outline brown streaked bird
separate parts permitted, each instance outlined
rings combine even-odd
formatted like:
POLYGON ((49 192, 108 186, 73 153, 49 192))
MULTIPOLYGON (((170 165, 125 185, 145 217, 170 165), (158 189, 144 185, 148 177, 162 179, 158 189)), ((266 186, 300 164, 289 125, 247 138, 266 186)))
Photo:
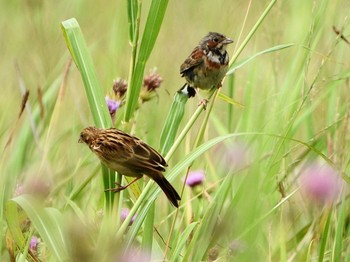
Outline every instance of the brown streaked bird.
POLYGON ((118 192, 126 188, 144 175, 148 176, 156 182, 164 192, 169 200, 175 207, 179 207, 178 203, 181 199, 177 192, 163 175, 162 172, 164 172, 167 164, 164 158, 153 148, 138 138, 130 135, 120 130, 114 128, 104 129, 93 127, 87 127, 81 132, 79 142, 87 144, 89 147, 107 167, 123 175, 136 178, 132 182, 127 185, 112 189, 113 192, 118 192))
POLYGON ((192 52, 180 67, 180 75, 185 78, 186 84, 178 91, 181 92, 184 90, 187 92, 189 97, 196 95, 193 89, 202 89, 207 90, 221 86, 221 82, 227 72, 229 60, 229 56, 226 50, 227 45, 234 42, 231 39, 222 34, 214 32, 209 32, 200 42, 198 46, 196 46, 192 52))

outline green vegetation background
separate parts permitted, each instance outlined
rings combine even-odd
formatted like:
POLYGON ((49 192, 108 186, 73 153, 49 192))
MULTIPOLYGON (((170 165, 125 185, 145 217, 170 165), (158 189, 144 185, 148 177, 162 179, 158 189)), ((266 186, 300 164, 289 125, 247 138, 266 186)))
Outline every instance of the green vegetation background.
MULTIPOLYGON (((249 152, 248 159, 240 159, 244 164, 233 162, 227 170, 220 160, 233 144, 219 143, 195 160, 191 170, 202 169, 206 175, 205 185, 197 193, 186 187, 178 215, 162 193, 151 192, 157 198, 154 209, 150 209, 155 218, 128 230, 122 243, 135 253, 152 246, 152 260, 161 259, 165 253, 169 261, 207 260, 230 261, 250 261, 259 257, 263 261, 305 261, 310 260, 349 261, 349 242, 347 185, 343 186, 339 201, 333 205, 313 206, 300 194, 298 180, 303 165, 311 161, 319 161, 333 167, 346 182, 349 172, 349 68, 350 46, 336 31, 349 36, 349 1, 277 1, 235 62, 243 61, 262 51, 275 46, 291 44, 289 48, 261 55, 239 68, 225 82, 221 91, 245 107, 233 106, 221 99, 216 99, 204 137, 204 142, 225 135, 234 134, 229 140, 235 145, 243 145, 249 152), (170 234, 170 250, 165 244, 170 234)), ((79 22, 95 66, 104 94, 110 94, 114 78, 128 79, 131 54, 127 11, 127 1, 27 1, 0 1, 0 27, 1 37, 0 81, 2 88, 0 99, 0 144, 2 152, 0 165, 1 213, 1 260, 9 261, 9 246, 27 255, 30 237, 38 234, 42 238, 39 257, 46 261, 56 261, 62 251, 61 259, 110 261, 125 250, 117 237, 120 207, 132 207, 135 197, 125 191, 117 211, 107 215, 100 168, 97 158, 84 146, 77 143, 80 131, 86 126, 94 125, 80 74, 75 65, 71 66, 66 82, 61 86, 65 69, 70 57, 61 29, 61 22, 74 16, 79 22), (26 195, 13 202, 18 185, 26 185, 41 202, 37 203, 26 195), (19 119, 23 89, 30 90, 27 108, 19 119), (20 234, 8 233, 13 220, 12 229, 22 227, 24 239, 20 234), (38 88, 44 96, 44 109, 40 111, 38 88), (34 224, 23 229, 23 222, 28 215, 34 224), (57 223, 46 225, 41 219, 57 223), (48 228, 46 237, 39 233, 48 228)), ((184 83, 179 74, 179 67, 201 38, 210 31, 222 32, 236 42, 227 49, 232 58, 242 42, 270 2, 266 1, 219 1, 169 1, 155 46, 145 67, 145 74, 155 67, 164 80, 156 98, 142 105, 133 123, 133 133, 156 148, 160 148, 159 137, 175 93, 184 83)), ((177 163, 182 163, 192 151, 206 112, 202 113, 169 162, 169 173, 177 163)), ((197 99, 191 99, 187 103, 181 130, 197 109, 197 99)), ((143 1, 140 28, 142 34, 151 1, 143 1)), ((186 170, 181 170, 172 183, 180 193, 186 170)), ((117 112, 121 130, 131 127, 120 122, 124 108, 117 112)))

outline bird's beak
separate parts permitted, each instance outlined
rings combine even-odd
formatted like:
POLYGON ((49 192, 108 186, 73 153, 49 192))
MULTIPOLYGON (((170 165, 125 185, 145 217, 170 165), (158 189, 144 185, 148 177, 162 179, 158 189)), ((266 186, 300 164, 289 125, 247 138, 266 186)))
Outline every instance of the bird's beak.
POLYGON ((225 45, 232 43, 233 43, 233 40, 229 38, 226 38, 222 43, 225 45))
POLYGON ((78 143, 83 143, 83 140, 80 138, 79 137, 78 143))

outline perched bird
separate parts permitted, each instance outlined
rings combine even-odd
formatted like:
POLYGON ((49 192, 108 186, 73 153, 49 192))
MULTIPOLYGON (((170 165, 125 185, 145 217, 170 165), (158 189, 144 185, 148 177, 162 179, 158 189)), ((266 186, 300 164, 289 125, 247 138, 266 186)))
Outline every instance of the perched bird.
POLYGON ((197 90, 200 89, 208 90, 213 88, 220 87, 222 79, 224 78, 228 68, 229 56, 226 50, 227 45, 234 42, 231 39, 219 33, 211 32, 203 38, 198 45, 180 67, 180 75, 185 78, 186 84, 178 91, 180 92, 184 90, 188 92, 189 97, 196 95, 193 88, 197 90))
POLYGON ((123 175, 136 178, 132 182, 127 185, 112 189, 113 192, 118 192, 124 189, 145 175, 154 180, 160 187, 174 206, 178 207, 178 202, 181 198, 173 187, 163 175, 162 172, 164 172, 167 164, 163 157, 154 149, 138 138, 130 135, 120 130, 114 128, 104 129, 93 127, 87 127, 81 132, 79 142, 87 144, 89 147, 107 167, 123 175))

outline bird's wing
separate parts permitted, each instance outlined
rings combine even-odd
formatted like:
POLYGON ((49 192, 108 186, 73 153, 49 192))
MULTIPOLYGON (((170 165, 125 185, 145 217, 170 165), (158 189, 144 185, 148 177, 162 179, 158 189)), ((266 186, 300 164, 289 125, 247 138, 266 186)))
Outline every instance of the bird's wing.
POLYGON ((166 168, 167 164, 163 157, 154 149, 153 148, 142 141, 134 137, 132 146, 131 147, 133 151, 133 157, 129 158, 127 162, 128 164, 133 166, 136 168, 142 168, 146 174, 147 172, 148 171, 157 171, 155 172, 161 171, 161 172, 165 171, 165 166, 166 168))
POLYGON ((203 50, 198 47, 200 46, 197 46, 192 52, 190 55, 184 62, 180 67, 180 74, 182 74, 186 71, 202 63, 203 63, 203 54, 204 56, 203 50))

